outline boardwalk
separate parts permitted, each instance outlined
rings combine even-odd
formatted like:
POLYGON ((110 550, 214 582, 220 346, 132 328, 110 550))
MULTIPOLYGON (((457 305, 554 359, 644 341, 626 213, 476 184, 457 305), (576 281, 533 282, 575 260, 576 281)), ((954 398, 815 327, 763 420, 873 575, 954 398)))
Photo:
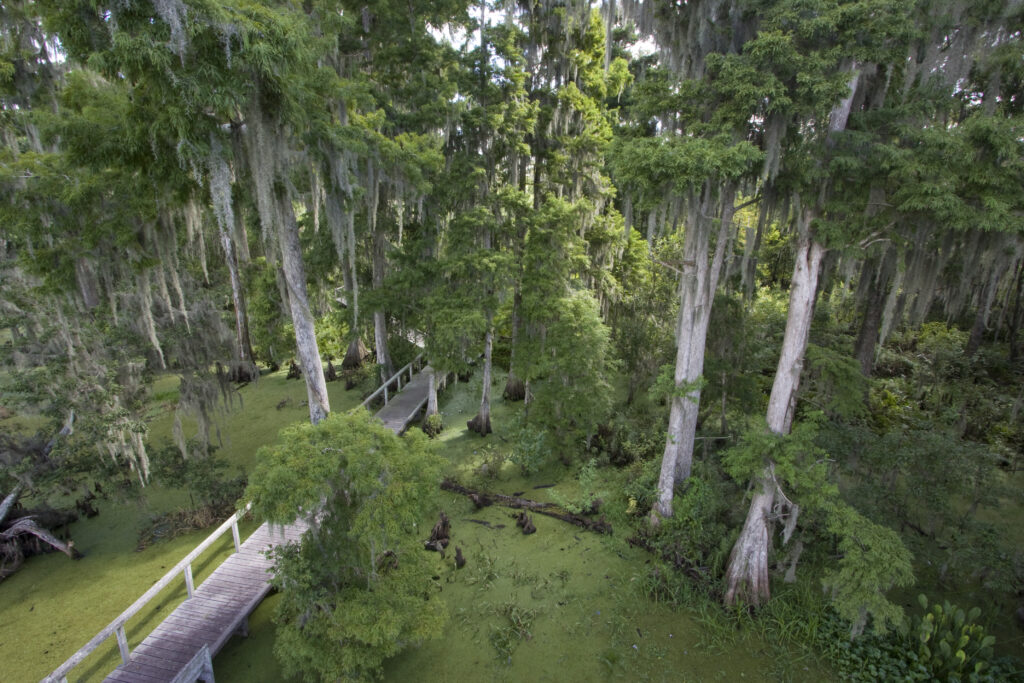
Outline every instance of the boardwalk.
MULTIPOLYGON (((192 683, 198 679, 213 683, 212 658, 235 633, 247 634, 247 617, 270 591, 269 572, 273 563, 262 554, 268 547, 299 539, 307 526, 300 520, 291 525, 272 528, 265 522, 243 543, 239 542, 237 513, 195 549, 130 607, 44 681, 66 681, 68 672, 115 632, 124 663, 104 680, 119 683, 192 683), (125 632, 126 622, 178 575, 184 575, 190 597, 182 603, 133 650, 129 650, 125 632), (191 562, 228 529, 232 531, 237 551, 229 557, 198 587, 193 587, 191 562)), ((401 385, 402 390, 390 398, 376 416, 397 434, 403 433, 423 408, 427 400, 430 368, 413 375, 415 360, 398 372, 387 384, 401 385), (409 380, 402 386, 401 374, 408 371, 409 380)))
MULTIPOLYGON (((105 681, 140 683, 177 680, 180 672, 187 667, 205 647, 210 657, 216 654, 234 633, 247 633, 247 617, 270 591, 268 572, 273 564, 262 552, 270 547, 288 541, 298 541, 306 526, 300 522, 293 525, 272 528, 264 523, 241 545, 241 549, 226 560, 176 609, 131 652, 129 662, 110 674, 105 681)), ((212 681, 212 671, 203 672, 201 667, 196 677, 205 674, 204 680, 212 681)))
POLYGON ((425 406, 428 397, 429 375, 433 370, 428 366, 414 376, 410 382, 403 387, 402 391, 393 397, 389 401, 376 415, 385 425, 397 434, 402 434, 425 406))

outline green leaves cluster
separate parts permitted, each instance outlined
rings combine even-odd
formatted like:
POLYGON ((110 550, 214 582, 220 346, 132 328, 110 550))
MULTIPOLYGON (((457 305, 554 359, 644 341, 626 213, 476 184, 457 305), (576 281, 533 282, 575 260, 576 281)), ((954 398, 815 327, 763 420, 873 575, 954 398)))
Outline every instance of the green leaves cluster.
POLYGON ((401 440, 364 411, 332 415, 315 427, 305 424, 284 429, 278 445, 260 450, 261 463, 251 477, 246 494, 256 515, 281 524, 292 522, 298 509, 311 523, 301 543, 278 550, 274 585, 284 590, 276 618, 279 628, 275 650, 286 674, 333 680, 362 680, 376 676, 385 658, 440 632, 447 614, 430 581, 429 555, 423 552, 421 538, 428 533, 431 515, 435 512, 441 461, 427 446, 427 437, 415 430, 401 440))

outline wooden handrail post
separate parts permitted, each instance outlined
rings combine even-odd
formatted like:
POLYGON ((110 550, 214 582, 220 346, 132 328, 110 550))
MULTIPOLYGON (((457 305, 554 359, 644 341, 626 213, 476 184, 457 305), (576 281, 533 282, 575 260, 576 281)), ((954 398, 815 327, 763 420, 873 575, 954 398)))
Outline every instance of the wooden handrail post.
POLYGON ((240 539, 238 525, 238 520, 237 515, 233 519, 232 528, 232 535, 235 549, 235 553, 240 552, 240 539))
POLYGON ((384 386, 384 404, 387 405, 389 398, 388 396, 388 392, 387 383, 385 383, 384 386))
POLYGON ((128 664, 130 655, 130 650, 128 646, 124 625, 123 624, 116 629, 116 636, 120 654, 124 664, 128 664))
POLYGON ((184 575, 188 597, 192 599, 194 592, 194 584, 192 572, 191 564, 188 564, 184 569, 184 575))

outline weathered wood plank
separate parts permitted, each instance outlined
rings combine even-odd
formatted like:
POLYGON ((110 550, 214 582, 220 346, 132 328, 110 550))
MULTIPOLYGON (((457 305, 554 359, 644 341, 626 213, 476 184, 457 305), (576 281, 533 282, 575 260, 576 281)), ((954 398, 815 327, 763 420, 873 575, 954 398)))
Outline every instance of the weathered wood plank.
POLYGON ((167 671, 152 668, 137 662, 133 662, 114 670, 106 679, 107 680, 125 683, 166 683, 170 678, 167 671))

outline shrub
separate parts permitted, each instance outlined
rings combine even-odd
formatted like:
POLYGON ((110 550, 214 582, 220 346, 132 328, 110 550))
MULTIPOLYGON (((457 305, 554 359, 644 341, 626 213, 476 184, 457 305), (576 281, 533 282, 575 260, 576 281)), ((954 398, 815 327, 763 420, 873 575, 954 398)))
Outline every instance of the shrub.
POLYGON ((429 437, 433 438, 441 433, 444 427, 443 423, 443 419, 440 413, 435 413, 425 417, 421 426, 422 431, 429 437))
POLYGON ((384 659, 421 640, 439 635, 446 620, 445 608, 431 582, 433 554, 423 553, 419 523, 426 524, 437 511, 437 493, 442 461, 428 449, 428 439, 414 430, 401 439, 362 410, 349 414, 333 414, 316 426, 305 424, 284 429, 279 445, 260 450, 261 463, 253 474, 247 493, 256 515, 275 523, 290 523, 299 511, 318 520, 304 535, 300 544, 290 544, 276 550, 276 571, 271 583, 283 593, 275 617, 278 628, 275 649, 285 675, 326 680, 362 680, 378 676, 384 659))

